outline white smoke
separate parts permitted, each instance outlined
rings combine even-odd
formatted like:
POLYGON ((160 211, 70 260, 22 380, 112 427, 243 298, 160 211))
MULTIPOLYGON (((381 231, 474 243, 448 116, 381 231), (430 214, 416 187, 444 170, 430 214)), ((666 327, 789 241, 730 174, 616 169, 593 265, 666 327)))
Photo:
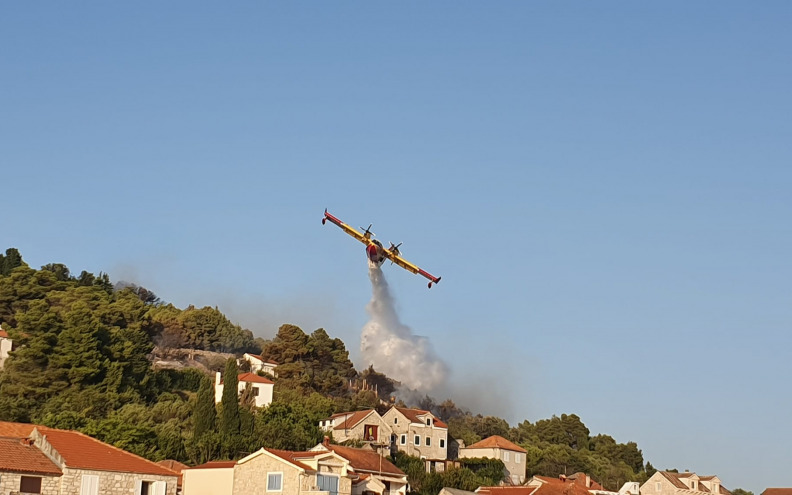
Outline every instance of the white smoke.
POLYGON ((376 370, 401 383, 403 387, 423 392, 431 391, 444 384, 448 374, 448 367, 434 352, 427 338, 414 335, 409 327, 401 323, 395 309, 395 305, 382 271, 378 265, 369 262, 369 274, 372 284, 373 296, 366 308, 371 320, 363 327, 361 339, 361 354, 366 363, 374 365, 376 370))

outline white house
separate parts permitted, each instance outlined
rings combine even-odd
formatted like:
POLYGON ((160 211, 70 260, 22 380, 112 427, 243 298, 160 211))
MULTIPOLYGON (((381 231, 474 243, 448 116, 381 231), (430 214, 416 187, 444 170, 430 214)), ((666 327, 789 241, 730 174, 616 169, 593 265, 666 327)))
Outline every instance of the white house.
POLYGON ((640 495, 700 495, 704 494, 723 495, 730 495, 730 492, 722 486, 720 479, 716 476, 699 476, 695 473, 689 472, 678 473, 663 471, 657 471, 654 475, 649 478, 645 483, 640 486, 640 495))
POLYGON ((261 371, 268 374, 273 377, 277 377, 275 369, 279 364, 269 359, 266 359, 259 355, 249 353, 245 353, 242 358, 250 364, 250 371, 253 373, 257 373, 261 371))
MULTIPOLYGON (((274 383, 268 379, 249 372, 238 374, 238 394, 242 393, 249 383, 252 388, 254 400, 255 407, 264 407, 269 405, 273 399, 273 395, 274 383)), ((219 372, 217 372, 215 379, 215 399, 216 403, 221 402, 223 393, 224 385, 219 372)))

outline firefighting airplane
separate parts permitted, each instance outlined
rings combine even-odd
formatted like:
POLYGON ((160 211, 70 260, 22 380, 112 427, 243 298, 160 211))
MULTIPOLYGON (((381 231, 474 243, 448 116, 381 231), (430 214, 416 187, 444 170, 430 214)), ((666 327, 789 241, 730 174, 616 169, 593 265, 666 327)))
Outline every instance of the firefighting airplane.
POLYGON ((380 242, 371 238, 375 235, 370 231, 371 225, 362 233, 350 226, 342 222, 337 218, 332 215, 325 208, 324 216, 321 224, 325 224, 328 220, 338 226, 348 234, 356 239, 366 245, 366 253, 369 260, 380 266, 386 259, 410 272, 421 275, 430 280, 428 287, 440 282, 441 277, 436 277, 421 269, 417 266, 409 262, 400 256, 399 247, 402 243, 395 245, 391 242, 389 248, 385 248, 380 242))

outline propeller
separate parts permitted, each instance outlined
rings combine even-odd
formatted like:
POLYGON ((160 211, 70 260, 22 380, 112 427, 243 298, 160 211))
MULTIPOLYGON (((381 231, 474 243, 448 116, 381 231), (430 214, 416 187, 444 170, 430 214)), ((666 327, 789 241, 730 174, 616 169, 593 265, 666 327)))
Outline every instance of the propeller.
POLYGON ((369 227, 364 229, 361 225, 360 229, 364 230, 364 236, 368 238, 376 235, 370 231, 370 227, 371 228, 373 224, 371 224, 368 226, 369 227))
POLYGON ((395 254, 397 255, 400 254, 399 248, 403 243, 401 242, 395 245, 391 242, 390 241, 390 246, 389 250, 395 254))

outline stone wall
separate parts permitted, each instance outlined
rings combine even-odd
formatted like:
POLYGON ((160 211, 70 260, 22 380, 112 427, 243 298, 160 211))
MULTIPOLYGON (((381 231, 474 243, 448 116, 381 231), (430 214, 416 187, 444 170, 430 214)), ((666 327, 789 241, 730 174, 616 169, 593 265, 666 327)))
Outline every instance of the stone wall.
POLYGON ((7 494, 25 493, 19 491, 22 476, 31 477, 42 477, 41 491, 41 495, 61 495, 60 488, 60 477, 54 476, 39 476, 32 474, 25 474, 25 475, 14 473, 0 472, 0 494, 4 495, 7 494))
POLYGON ((266 452, 263 452, 248 460, 234 466, 233 495, 267 495, 267 481, 269 473, 282 473, 282 490, 279 495, 296 495, 300 493, 303 482, 302 478, 306 476, 298 468, 266 452))
MULTIPOLYGON (((166 495, 176 495, 177 481, 177 476, 166 476, 147 474, 99 471, 65 468, 64 474, 61 478, 61 495, 80 495, 83 475, 96 475, 99 479, 99 495, 135 495, 136 481, 156 482, 161 481, 166 483, 166 495)), ((155 495, 153 492, 148 495, 155 495)))

